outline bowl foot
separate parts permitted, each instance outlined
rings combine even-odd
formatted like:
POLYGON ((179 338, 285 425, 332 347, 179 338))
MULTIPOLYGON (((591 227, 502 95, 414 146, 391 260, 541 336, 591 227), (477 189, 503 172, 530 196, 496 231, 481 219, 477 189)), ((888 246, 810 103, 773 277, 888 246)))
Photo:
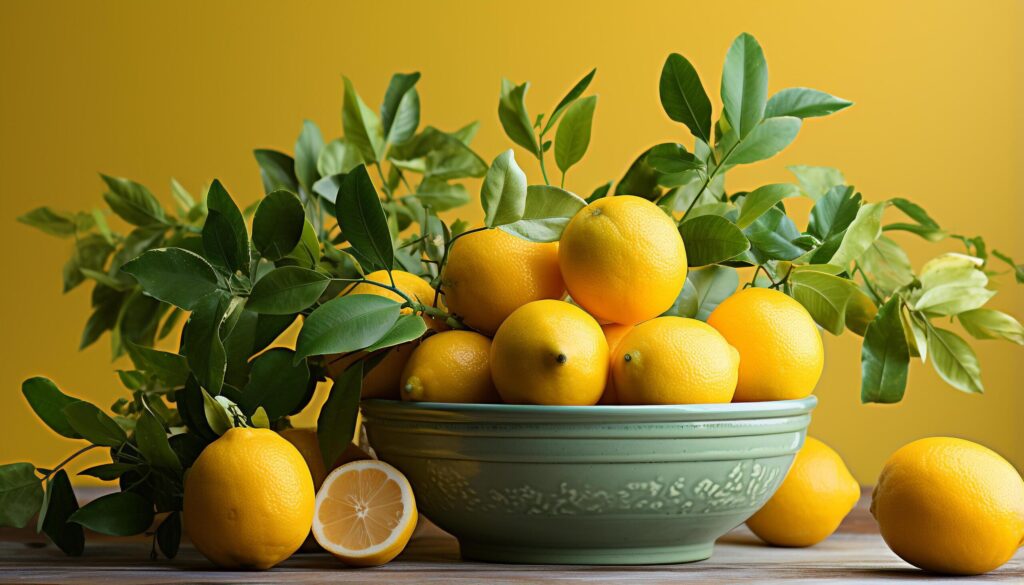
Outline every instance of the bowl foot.
POLYGON ((686 563, 704 560, 711 556, 714 543, 660 547, 616 548, 533 548, 460 540, 460 549, 463 559, 489 562, 523 564, 567 564, 590 565, 644 565, 686 563))

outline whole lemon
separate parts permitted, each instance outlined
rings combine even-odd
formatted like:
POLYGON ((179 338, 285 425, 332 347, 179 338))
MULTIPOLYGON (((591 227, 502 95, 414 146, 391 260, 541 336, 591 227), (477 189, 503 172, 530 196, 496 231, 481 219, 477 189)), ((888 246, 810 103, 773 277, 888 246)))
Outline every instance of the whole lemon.
POLYGON ((734 294, 721 303, 708 317, 707 323, 717 329, 740 354, 739 377, 734 398, 736 402, 781 400, 803 398, 813 391, 823 369, 823 349, 821 337, 813 318, 800 303, 780 291, 762 288, 749 288, 734 294))
POLYGON ((808 436, 796 456, 788 473, 776 492, 764 506, 747 521, 747 526, 764 541, 775 546, 798 547, 812 546, 824 540, 834 532, 859 499, 860 487, 837 452, 821 441, 808 436))
POLYGON ((957 438, 935 437, 914 441, 897 450, 886 462, 873 492, 871 510, 889 547, 905 561, 925 570, 939 573, 973 575, 994 570, 1008 561, 1024 541, 1024 481, 1014 467, 995 452, 978 444, 957 438))
POLYGON ((684 245, 675 223, 664 211, 650 201, 634 196, 613 196, 599 199, 580 210, 568 223, 559 241, 559 263, 566 286, 573 300, 602 322, 634 324, 656 317, 671 307, 684 285, 687 272, 687 261, 684 245))
POLYGON ((611 323, 600 326, 604 332, 609 351, 609 367, 607 379, 604 391, 599 401, 599 404, 618 404, 619 402, 614 383, 612 364, 617 354, 616 348, 621 340, 633 329, 634 325, 626 325, 611 323))
MULTIPOLYGON (((390 276, 386 270, 379 270, 366 275, 364 279, 391 286, 393 278, 395 287, 413 300, 427 306, 431 306, 435 296, 435 291, 425 280, 411 273, 399 270, 392 270, 390 276)), ((406 302, 402 296, 388 289, 368 283, 357 283, 349 290, 348 294, 367 294, 381 296, 400 302, 406 302)), ((428 327, 440 331, 448 328, 443 323, 430 317, 424 316, 423 318, 428 327)), ((413 309, 407 307, 401 310, 403 314, 411 314, 413 309)))
POLYGON ((402 400, 459 403, 479 403, 496 402, 500 399, 491 380, 490 365, 491 339, 474 332, 453 330, 434 335, 426 339, 416 348, 401 374, 402 400))
POLYGON ((187 474, 184 491, 183 522, 193 543, 202 554, 217 565, 227 568, 267 569, 290 557, 303 543, 311 528, 314 509, 314 487, 309 468, 298 450, 276 432, 267 429, 233 428, 205 448, 187 474))
POLYGON ((498 329, 491 346, 491 363, 492 377, 499 393, 505 402, 547 405, 595 405, 601 397, 606 381, 609 362, 607 342, 599 324, 582 309, 564 301, 542 300, 529 303, 514 311, 498 329))
MULTIPOLYGON (((387 355, 369 370, 364 372, 361 395, 364 398, 399 399, 399 394, 402 371, 419 342, 408 342, 383 351, 387 351, 387 355)), ((333 355, 328 358, 327 367, 328 373, 333 380, 340 376, 355 360, 365 356, 365 351, 346 355, 333 355)))
POLYGON ((528 302, 544 299, 561 299, 565 294, 565 287, 558 265, 558 244, 529 242, 498 229, 490 229, 462 236, 452 245, 443 274, 442 287, 445 294, 445 303, 450 312, 462 318, 467 325, 487 335, 493 335, 504 320, 515 310, 528 302))
POLYGON ((652 319, 636 326, 617 344, 616 353, 611 362, 615 388, 621 404, 677 404, 726 403, 732 399, 737 380, 737 368, 740 358, 736 350, 713 328, 698 320, 671 316, 652 319))

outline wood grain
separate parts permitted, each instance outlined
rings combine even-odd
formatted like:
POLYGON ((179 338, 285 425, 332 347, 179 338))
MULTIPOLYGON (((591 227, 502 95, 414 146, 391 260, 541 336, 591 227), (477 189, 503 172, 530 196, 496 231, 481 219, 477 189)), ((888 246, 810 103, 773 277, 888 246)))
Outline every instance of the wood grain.
POLYGON ((84 557, 70 559, 31 530, 0 530, 0 583, 103 583, 110 585, 125 583, 153 584, 190 583, 278 583, 491 584, 574 583, 639 584, 648 585, 698 582, 741 583, 769 583, 791 581, 842 583, 893 581, 926 581, 930 583, 959 583, 985 581, 1024 583, 1024 552, 1019 552, 1015 558, 999 570, 979 578, 950 578, 926 574, 909 566, 888 550, 866 508, 871 497, 867 492, 836 534, 817 546, 803 550, 767 547, 742 526, 719 540, 712 559, 693 564, 632 567, 501 565, 460 561, 456 540, 425 521, 404 553, 389 565, 372 569, 349 569, 325 553, 298 554, 273 570, 264 572, 217 571, 187 543, 175 561, 149 561, 150 540, 142 538, 112 538, 89 534, 84 557))

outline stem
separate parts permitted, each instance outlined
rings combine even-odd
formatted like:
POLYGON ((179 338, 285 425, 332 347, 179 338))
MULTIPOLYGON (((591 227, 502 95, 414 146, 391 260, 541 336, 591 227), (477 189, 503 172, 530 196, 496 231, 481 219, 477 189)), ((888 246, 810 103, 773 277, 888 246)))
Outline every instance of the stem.
POLYGON ((563 172, 561 177, 560 188, 564 189, 567 172, 567 170, 563 172))
POLYGON ((874 287, 869 278, 857 261, 854 261, 854 268, 855 272, 859 272, 868 290, 875 299, 878 304, 883 304, 883 298, 874 287))
POLYGON ((99 447, 98 445, 89 445, 80 449, 62 461, 47 474, 44 477, 44 479, 55 473, 61 469, 72 460, 90 450, 99 447))
POLYGON ((546 171, 544 156, 545 156, 543 145, 543 135, 539 135, 538 145, 537 156, 539 160, 541 172, 546 185, 550 185, 551 184, 548 178, 546 171))
POLYGON ((398 295, 405 301, 402 306, 411 308, 415 312, 425 315, 444 322, 450 327, 454 329, 469 329, 465 324, 450 314, 434 306, 428 306, 415 301, 404 292, 399 289, 395 286, 366 279, 351 279, 335 278, 331 280, 338 281, 364 283, 380 287, 393 292, 398 295))
POLYGON ((392 164, 392 168, 394 168, 397 172, 400 180, 405 186, 409 193, 415 193, 416 191, 412 188, 411 184, 407 180, 403 172, 400 168, 392 164))
MULTIPOLYGON (((702 186, 688 206, 680 220, 682 222, 695 205, 701 198, 710 183, 719 173, 732 153, 743 140, 739 139, 722 158, 721 162, 717 164, 711 173, 706 173, 706 178, 702 186)), ((714 149, 712 149, 712 156, 714 156, 714 149)))
POLYGON ((439 299, 441 286, 441 281, 440 277, 447 262, 451 248, 453 247, 455 242, 461 237, 488 229, 486 226, 465 231, 453 237, 445 248, 440 264, 438 266, 438 281, 435 290, 432 306, 436 308, 439 299))

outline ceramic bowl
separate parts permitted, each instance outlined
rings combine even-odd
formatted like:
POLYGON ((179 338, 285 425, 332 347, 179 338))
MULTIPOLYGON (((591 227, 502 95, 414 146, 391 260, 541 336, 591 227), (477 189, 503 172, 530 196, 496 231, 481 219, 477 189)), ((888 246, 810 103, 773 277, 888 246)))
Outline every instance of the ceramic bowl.
POLYGON ((697 561, 710 557, 716 539, 745 521, 768 500, 780 484, 804 440, 816 397, 797 400, 709 405, 560 407, 494 404, 452 404, 367 400, 362 407, 370 443, 380 458, 401 470, 411 480, 421 513, 458 539, 463 558, 496 562, 570 564, 653 564, 697 561))

